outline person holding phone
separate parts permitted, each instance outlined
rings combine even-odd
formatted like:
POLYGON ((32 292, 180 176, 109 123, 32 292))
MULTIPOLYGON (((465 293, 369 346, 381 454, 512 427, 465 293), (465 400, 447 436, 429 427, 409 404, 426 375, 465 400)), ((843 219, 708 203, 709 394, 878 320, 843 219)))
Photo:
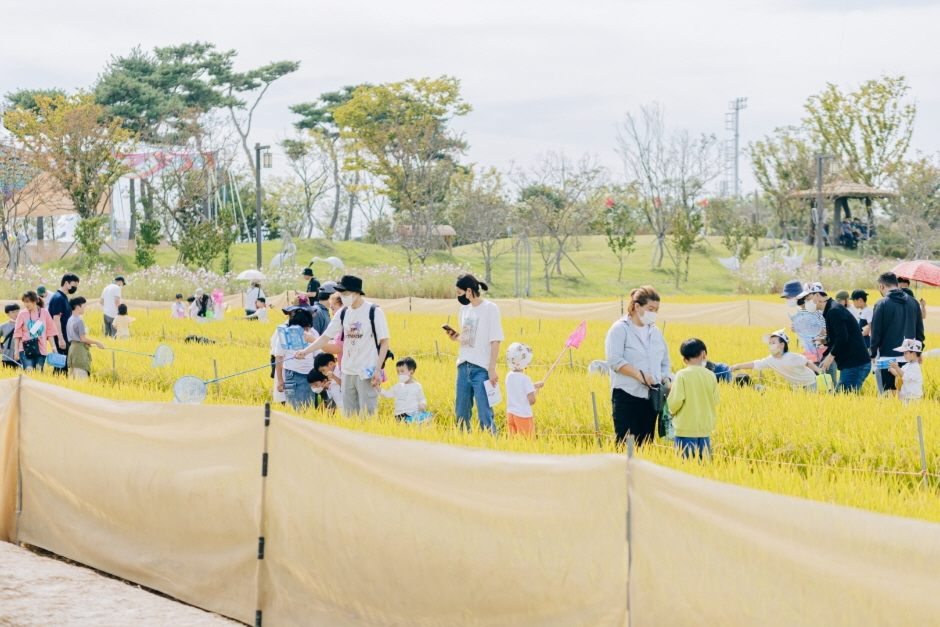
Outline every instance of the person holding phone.
POLYGON ((488 402, 485 384, 488 380, 493 387, 498 385, 496 366, 499 354, 499 346, 504 337, 501 325, 501 314, 497 305, 480 297, 481 291, 488 291, 488 286, 470 274, 462 274, 455 283, 457 299, 462 306, 458 316, 460 332, 446 325, 442 327, 450 339, 460 343, 457 361, 457 371, 455 413, 458 427, 470 432, 473 403, 476 402, 478 418, 481 430, 488 430, 495 435, 497 431, 493 418, 494 413, 488 402))

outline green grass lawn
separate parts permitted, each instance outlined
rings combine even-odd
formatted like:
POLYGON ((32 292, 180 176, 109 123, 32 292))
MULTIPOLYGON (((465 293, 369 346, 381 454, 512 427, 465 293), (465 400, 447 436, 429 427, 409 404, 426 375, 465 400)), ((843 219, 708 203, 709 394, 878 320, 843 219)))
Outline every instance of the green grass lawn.
MULTIPOLYGON (((571 262, 566 258, 562 264, 562 275, 551 276, 551 293, 546 291, 542 260, 537 248, 533 243, 531 277, 531 298, 583 298, 594 300, 600 297, 620 297, 639 285, 652 284, 665 295, 694 294, 728 295, 734 293, 734 280, 717 258, 731 256, 716 237, 709 237, 706 244, 692 255, 688 282, 683 280, 677 289, 668 254, 664 259, 662 268, 649 269, 653 250, 653 236, 640 236, 635 251, 625 261, 622 280, 618 281, 618 267, 616 258, 609 250, 602 236, 581 237, 580 248, 570 251, 571 262)), ((350 268, 381 265, 406 266, 406 258, 401 249, 357 242, 334 242, 315 238, 311 240, 296 240, 298 265, 305 266, 312 257, 338 256, 350 268)), ((494 261, 490 295, 494 297, 511 297, 515 295, 515 254, 510 250, 494 261)), ((468 265, 481 280, 484 273, 483 259, 475 245, 455 247, 453 256, 444 251, 433 254, 427 264, 446 262, 468 265)), ((235 271, 255 267, 255 244, 235 244, 232 254, 235 271)), ((275 241, 263 243, 263 258, 265 267, 280 250, 281 242, 275 241)), ((174 249, 158 252, 158 263, 168 266, 176 262, 177 254, 174 249)), ((826 258, 857 258, 857 254, 839 249, 825 249, 826 258)), ((326 275, 327 264, 317 263, 314 268, 318 276, 326 275)), ((764 252, 756 252, 751 259, 761 257, 764 252)), ((511 245, 508 240, 502 243, 507 250, 511 245)))

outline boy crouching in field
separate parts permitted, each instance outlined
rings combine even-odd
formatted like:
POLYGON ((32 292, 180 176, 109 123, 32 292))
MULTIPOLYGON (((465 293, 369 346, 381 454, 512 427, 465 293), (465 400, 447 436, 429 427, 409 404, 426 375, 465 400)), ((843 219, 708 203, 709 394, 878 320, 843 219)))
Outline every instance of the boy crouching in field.
POLYGON ((668 408, 673 417, 673 423, 675 430, 675 446, 684 457, 690 457, 693 452, 699 457, 710 456, 710 436, 716 425, 717 419, 717 406, 720 400, 717 380, 714 374, 705 367, 707 359, 707 349, 703 341, 693 338, 681 343, 680 352, 687 367, 677 373, 668 401, 668 408))
POLYGON ((73 297, 69 302, 72 314, 67 323, 66 334, 70 343, 67 356, 67 365, 70 377, 79 380, 87 379, 90 374, 91 360, 90 345, 94 345, 103 350, 104 346, 100 341, 93 340, 87 337, 88 328, 83 319, 86 301, 84 297, 73 297))

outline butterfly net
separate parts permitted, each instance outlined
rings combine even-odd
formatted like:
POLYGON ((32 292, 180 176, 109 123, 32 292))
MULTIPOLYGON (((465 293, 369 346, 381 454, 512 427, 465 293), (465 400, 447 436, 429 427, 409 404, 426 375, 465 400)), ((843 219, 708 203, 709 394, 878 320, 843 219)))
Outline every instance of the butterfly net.
POLYGON ((200 404, 207 398, 207 388, 205 382, 200 378, 193 376, 185 376, 176 380, 173 387, 175 397, 179 402, 191 404, 200 404))
POLYGON ((170 366, 174 361, 174 351, 170 346, 163 344, 156 347, 151 368, 160 368, 170 366))

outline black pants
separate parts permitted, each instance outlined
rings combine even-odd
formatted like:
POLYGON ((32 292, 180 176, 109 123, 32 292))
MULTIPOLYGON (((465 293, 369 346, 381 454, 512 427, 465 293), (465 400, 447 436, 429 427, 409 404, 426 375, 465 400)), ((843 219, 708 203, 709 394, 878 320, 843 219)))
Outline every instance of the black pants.
POLYGON ((612 395, 612 416, 617 439, 617 445, 622 446, 628 434, 632 434, 635 438, 638 446, 645 444, 648 440, 652 440, 655 431, 657 415, 650 400, 633 396, 620 389, 614 389, 612 395))
POLYGON ((895 375, 886 369, 881 369, 880 374, 882 387, 881 391, 896 390, 897 388, 896 379, 895 375))

